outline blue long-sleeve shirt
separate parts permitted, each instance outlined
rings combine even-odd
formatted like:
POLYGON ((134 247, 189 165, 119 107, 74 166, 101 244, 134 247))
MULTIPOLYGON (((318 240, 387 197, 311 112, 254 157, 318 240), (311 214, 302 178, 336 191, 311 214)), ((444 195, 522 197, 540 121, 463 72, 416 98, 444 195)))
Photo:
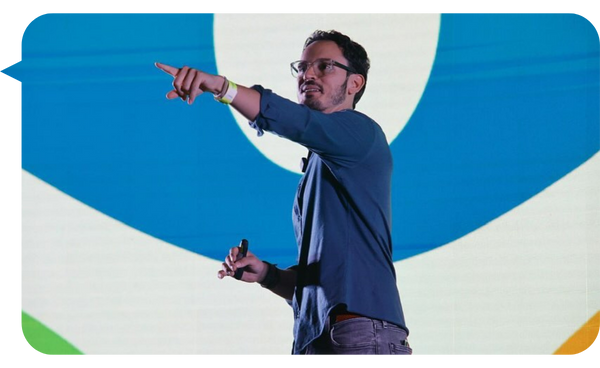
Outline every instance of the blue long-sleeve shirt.
POLYGON ((384 134, 378 124, 365 115, 354 110, 347 110, 326 114, 285 99, 260 86, 253 86, 261 94, 260 113, 251 125, 260 132, 269 131, 305 146, 312 152, 306 170, 299 183, 293 207, 293 222, 298 248, 297 283, 292 305, 294 312, 294 353, 300 352, 313 340, 321 334, 330 311, 338 305, 344 305, 348 311, 397 324, 407 330, 396 284, 396 278, 392 257, 391 220, 391 194, 392 156, 384 134))

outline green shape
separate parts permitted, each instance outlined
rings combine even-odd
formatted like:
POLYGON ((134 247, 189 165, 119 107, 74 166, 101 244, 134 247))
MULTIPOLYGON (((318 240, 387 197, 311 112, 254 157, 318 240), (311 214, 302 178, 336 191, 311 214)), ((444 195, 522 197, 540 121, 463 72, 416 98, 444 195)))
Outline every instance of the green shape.
POLYGON ((77 355, 84 354, 60 336, 41 323, 24 312, 22 312, 22 330, 25 337, 29 344, 35 349, 44 354, 65 355, 77 355))

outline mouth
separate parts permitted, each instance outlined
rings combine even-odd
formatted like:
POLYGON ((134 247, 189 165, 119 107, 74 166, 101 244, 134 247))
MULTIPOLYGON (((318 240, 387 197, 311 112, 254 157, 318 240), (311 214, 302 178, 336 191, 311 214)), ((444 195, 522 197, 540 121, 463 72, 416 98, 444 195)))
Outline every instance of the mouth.
POLYGON ((306 94, 310 94, 315 93, 322 92, 321 88, 316 85, 312 84, 306 84, 301 87, 301 93, 306 94))

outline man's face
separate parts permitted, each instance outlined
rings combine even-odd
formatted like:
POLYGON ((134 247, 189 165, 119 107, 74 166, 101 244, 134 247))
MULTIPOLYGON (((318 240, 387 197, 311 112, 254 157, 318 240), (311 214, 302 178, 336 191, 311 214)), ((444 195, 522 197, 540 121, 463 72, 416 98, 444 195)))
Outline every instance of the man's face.
MULTIPOLYGON (((297 79, 298 83, 298 101, 312 109, 327 113, 353 108, 352 107, 353 96, 347 93, 348 72, 340 68, 336 67, 329 73, 322 75, 316 75, 311 65, 304 74, 300 74, 297 79)), ((301 58, 302 61, 312 62, 318 59, 331 59, 347 66, 348 62, 343 56, 342 50, 332 41, 317 41, 308 46, 303 52, 301 58)))

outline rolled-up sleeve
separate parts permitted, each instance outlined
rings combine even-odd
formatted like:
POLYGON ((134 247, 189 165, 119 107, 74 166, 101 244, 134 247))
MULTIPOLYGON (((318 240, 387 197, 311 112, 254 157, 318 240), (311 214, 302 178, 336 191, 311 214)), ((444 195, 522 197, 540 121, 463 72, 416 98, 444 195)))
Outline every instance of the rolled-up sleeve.
POLYGON ((265 130, 300 144, 315 152, 325 159, 342 166, 348 166, 361 160, 368 152, 374 143, 376 123, 365 115, 353 110, 345 110, 328 114, 317 111, 283 98, 260 86, 252 86, 261 94, 260 111, 255 121, 249 123, 261 136, 265 130))

